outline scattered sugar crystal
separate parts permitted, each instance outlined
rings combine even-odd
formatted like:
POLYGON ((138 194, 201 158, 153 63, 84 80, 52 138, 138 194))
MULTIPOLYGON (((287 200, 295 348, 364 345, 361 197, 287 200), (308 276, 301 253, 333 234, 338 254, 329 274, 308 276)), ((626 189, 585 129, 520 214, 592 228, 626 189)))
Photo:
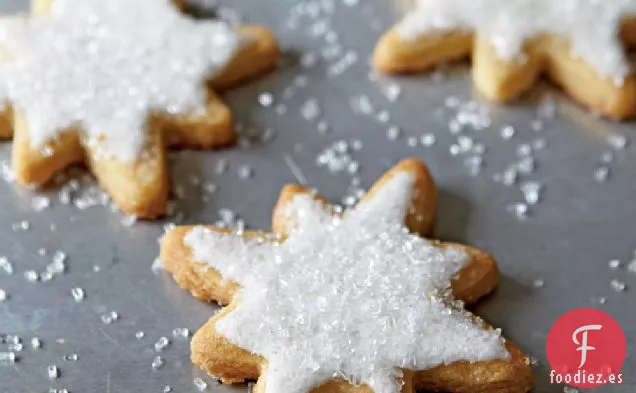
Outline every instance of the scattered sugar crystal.
POLYGON ((13 223, 12 226, 13 231, 26 231, 30 229, 30 224, 28 221, 24 220, 16 223, 13 223))
POLYGON ((625 291, 626 287, 626 285, 624 282, 614 279, 610 282, 612 289, 618 292, 620 292, 625 291))
POLYGON ((596 181, 600 182, 604 182, 608 180, 610 174, 610 170, 609 166, 603 165, 597 167, 594 171, 594 177, 596 181))
POLYGON ((374 112, 374 108, 369 97, 366 95, 362 95, 358 97, 353 97, 351 100, 351 105, 354 113, 358 113, 366 115, 370 115, 374 112))
POLYGON ((50 198, 43 196, 34 196, 31 201, 31 205, 34 211, 38 212, 42 211, 46 209, 50 206, 50 198))
POLYGON ((597 297, 592 299, 592 301, 595 303, 601 304, 601 305, 606 303, 607 301, 608 300, 604 297, 597 297))
POLYGON ((9 365, 14 364, 16 360, 16 356, 14 352, 0 352, 0 365, 9 365))
POLYGON ((37 337, 32 337, 30 342, 32 350, 37 350, 41 348, 42 346, 41 340, 37 337))
POLYGON ((326 121, 322 120, 317 125, 317 129, 320 133, 324 134, 328 132, 330 128, 328 123, 326 121))
POLYGON ((604 163, 608 164, 613 162, 614 158, 614 153, 610 152, 604 152, 601 157, 601 161, 604 163))
POLYGON ((512 138, 515 134, 516 132, 514 127, 509 125, 507 125, 502 128, 500 133, 502 138, 506 140, 512 138))
POLYGON ((212 194, 216 192, 218 188, 218 187, 215 183, 211 182, 206 182, 203 184, 203 188, 208 194, 212 194))
POLYGON ((221 208, 223 209, 219 209, 218 213, 221 220, 227 225, 231 225, 236 219, 236 214, 233 210, 225 208, 221 208))
POLYGON ((30 282, 36 282, 38 279, 38 273, 32 270, 30 270, 25 272, 24 271, 24 276, 27 281, 30 282))
POLYGON ((144 337, 145 335, 146 334, 142 331, 138 331, 135 333, 135 337, 138 339, 140 339, 144 337))
MULTIPOLYGON (((347 51, 340 59, 333 64, 328 67, 327 73, 331 76, 335 76, 339 75, 343 73, 353 65, 357 63, 359 58, 358 54, 354 51, 347 51)), ((332 34, 328 37, 334 37, 332 34)))
POLYGON ((9 295, 8 294, 4 289, 0 288, 0 302, 6 301, 7 300, 9 295))
POLYGON ((45 248, 41 248, 39 249, 38 250, 38 255, 41 256, 46 256, 47 252, 45 248))
POLYGON ((464 135, 462 135, 458 137, 457 141, 460 148, 461 153, 465 153, 469 151, 470 151, 473 146, 474 142, 472 138, 468 136, 464 135))
POLYGON ((118 320, 120 318, 119 317, 118 313, 114 311, 110 311, 101 315, 101 319, 102 323, 106 324, 110 324, 118 320))
POLYGON ((251 178, 253 175, 253 169, 248 165, 243 165, 238 168, 237 173, 238 177, 243 180, 251 178))
POLYGON ((46 282, 50 281, 53 277, 53 273, 52 273, 49 271, 45 271, 41 273, 40 274, 40 281, 42 282, 46 282))
POLYGON ((627 140, 625 136, 618 134, 609 134, 606 139, 609 144, 615 149, 618 150, 624 150, 627 144, 627 140))
POLYGON ((360 140, 354 140, 351 142, 351 146, 354 151, 359 151, 361 150, 363 146, 363 142, 360 140))
POLYGON ((387 86, 384 90, 384 92, 387 98, 390 102, 395 102, 400 96, 402 91, 401 87, 397 84, 392 83, 387 86))
POLYGON ((168 393, 172 392, 172 387, 170 385, 166 385, 163 390, 163 393, 168 393))
POLYGON ((220 159, 215 165, 215 173, 218 174, 222 174, 226 172, 228 168, 228 161, 225 159, 220 159))
POLYGON ((511 186, 515 184, 517 180, 518 174, 518 173, 517 169, 513 167, 508 167, 502 174, 502 180, 501 178, 502 184, 503 184, 507 186, 511 186))
POLYGON ((354 161, 352 155, 350 154, 349 143, 344 140, 339 140, 326 147, 316 158, 316 164, 320 167, 327 167, 331 173, 338 173, 347 170, 350 163, 354 161))
POLYGON ((360 165, 357 161, 353 161, 349 163, 347 167, 347 172, 351 174, 355 174, 358 173, 358 172, 360 165))
POLYGON ((65 354, 63 358, 64 360, 65 361, 70 362, 74 362, 78 360, 78 355, 74 353, 70 353, 72 354, 65 354))
POLYGON ((481 156, 478 156, 474 155, 476 156, 472 156, 465 158, 464 163, 465 167, 469 170, 469 172, 472 176, 476 176, 477 175, 481 172, 483 165, 483 160, 481 156))
POLYGON ((23 350, 23 344, 19 342, 16 342, 8 344, 7 348, 9 351, 20 352, 23 350))
POLYGON ((60 203, 65 205, 70 204, 71 200, 71 192, 72 192, 69 188, 65 187, 60 190, 58 194, 58 198, 60 203))
POLYGON ((460 154, 461 152, 461 148, 460 146, 456 144, 452 144, 449 148, 449 153, 454 156, 456 156, 460 154))
POLYGON ((381 111, 376 114, 376 118, 379 122, 383 123, 387 123, 391 120, 391 116, 389 112, 385 110, 384 110, 382 111, 381 111))
POLYGON ((532 143, 532 148, 535 150, 542 150, 546 148, 547 146, 547 140, 543 138, 541 138, 534 140, 532 143))
POLYGON ((531 156, 526 156, 528 157, 524 157, 518 162, 517 166, 519 173, 524 174, 529 174, 533 172, 534 172, 535 166, 535 161, 533 157, 531 156))
POLYGON ((49 379, 54 380, 52 379, 57 379, 59 376, 59 371, 56 365, 49 365, 47 368, 47 375, 49 379))
POLYGON ((482 130, 490 126, 491 122, 488 107, 473 100, 469 100, 460 104, 458 107, 453 120, 457 123, 455 131, 461 130, 466 128, 470 128, 474 130, 482 130))
POLYGON ((418 138, 413 136, 411 136, 407 138, 407 145, 411 147, 416 147, 418 144, 418 138))
POLYGON ((314 120, 319 117, 323 113, 318 102, 316 99, 312 98, 304 102, 301 108, 301 116, 305 119, 309 121, 314 120))
POLYGON ((397 126, 391 126, 387 131, 387 138, 390 140, 396 140, 400 137, 401 133, 401 129, 397 126))
POLYGON ((342 204, 347 207, 351 207, 355 205, 357 203, 357 199, 355 196, 351 195, 348 195, 342 198, 342 204))
POLYGON ((526 143, 521 143, 523 144, 518 145, 516 151, 517 156, 522 157, 529 156, 532 152, 532 148, 530 144, 526 143))
POLYGON ((520 184, 520 189, 523 194, 527 204, 532 205, 536 205, 539 201, 541 196, 542 186, 540 182, 534 181, 527 181, 520 184))
POLYGON ((459 122, 455 119, 453 119, 449 121, 448 125, 449 129, 452 134, 456 134, 462 131, 462 127, 459 122))
POLYGON ((620 261, 615 259, 616 260, 610 260, 608 263, 609 268, 613 269, 617 269, 620 268, 621 264, 621 262, 620 261))
POLYGON ((428 147, 432 146, 434 145, 436 141, 436 137, 435 135, 431 133, 426 133, 428 134, 423 134, 420 138, 420 142, 423 146, 428 147))
POLYGON ((66 265, 64 261, 66 257, 64 253, 58 254, 56 252, 57 258, 54 255, 52 262, 46 265, 46 271, 51 274, 53 275, 60 274, 64 273, 66 269, 66 265), (64 255, 64 257, 59 257, 59 255, 64 255))
POLYGON ((164 364, 165 363, 163 358, 159 356, 155 356, 151 364, 152 368, 155 370, 157 370, 163 366, 164 364))
POLYGON ((454 96, 447 96, 444 101, 444 105, 448 108, 455 108, 459 106, 460 104, 460 99, 454 96))
POLYGON ((163 269, 163 265, 161 260, 160 257, 156 257, 153 261, 151 265, 151 271, 156 274, 157 273, 161 272, 163 269))
POLYGON ((52 260, 53 264, 54 264, 56 269, 55 272, 58 273, 62 273, 65 269, 64 262, 66 261, 67 257, 66 253, 60 250, 56 250, 54 254, 52 260))
POLYGON ((259 93, 258 100, 259 104, 264 107, 271 107, 274 103, 274 95, 268 92, 264 92, 260 94, 259 93))
POLYGON ((636 259, 633 260, 628 263, 627 267, 627 271, 631 272, 632 273, 636 274, 636 259))
POLYGON ((125 215, 121 220, 122 225, 126 227, 132 227, 137 221, 138 217, 135 215, 125 215))
POLYGON ((0 163, 0 176, 4 181, 8 183, 12 183, 15 179, 15 175, 11 167, 7 162, 3 161, 1 162, 0 163))
POLYGON ((71 289, 71 292, 72 296, 76 302, 81 302, 85 297, 85 293, 83 289, 79 287, 75 287, 71 289))
POLYGON ((177 339, 186 339, 189 337, 190 333, 189 329, 185 328, 176 328, 172 330, 172 336, 177 339))
POLYGON ((166 348, 170 343, 169 339, 168 338, 164 336, 165 337, 161 337, 156 343, 155 341, 154 347, 155 351, 159 352, 166 348))
POLYGON ((1 258, 0 256, 0 269, 4 270, 5 274, 12 275, 14 270, 12 264, 6 257, 2 256, 1 258))
POLYGON ((4 338, 4 343, 11 344, 17 344, 21 343, 21 339, 19 336, 15 335, 5 335, 4 337, 1 335, 0 334, 0 338, 4 338))
POLYGON ((207 389, 207 383, 202 380, 202 379, 198 377, 193 379, 193 382, 196 387, 199 391, 203 391, 207 389))
POLYGON ((544 287, 545 284, 543 279, 536 279, 535 281, 534 279, 533 286, 536 288, 540 288, 544 287))
POLYGON ((507 210, 514 215, 519 219, 523 219, 527 218, 528 212, 528 206, 524 203, 515 203, 508 205, 507 210))
POLYGON ((533 120, 531 123, 531 127, 533 131, 538 132, 543 130, 544 128, 544 123, 542 120, 536 119, 538 120, 533 120))
POLYGON ((483 154, 486 150, 486 148, 484 144, 482 143, 475 143, 472 148, 472 152, 479 155, 483 154))

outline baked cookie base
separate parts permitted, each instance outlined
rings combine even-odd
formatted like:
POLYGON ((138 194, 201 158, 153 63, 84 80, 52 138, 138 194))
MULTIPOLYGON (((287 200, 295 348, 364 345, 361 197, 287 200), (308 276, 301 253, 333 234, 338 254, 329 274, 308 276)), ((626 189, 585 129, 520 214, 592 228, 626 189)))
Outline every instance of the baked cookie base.
MULTIPOLYGON (((613 119, 626 119, 636 116, 636 77, 632 74, 628 75, 622 83, 617 83, 609 78, 600 77, 592 67, 585 62, 572 56, 568 42, 557 37, 544 35, 525 43, 522 54, 518 60, 503 61, 496 54, 488 39, 478 33, 452 32, 423 35, 411 41, 400 36, 397 25, 387 32, 380 40, 376 46, 373 57, 373 66, 376 71, 385 74, 404 74, 424 72, 442 62, 471 56, 473 80, 478 91, 490 100, 506 103, 516 98, 531 87, 539 75, 543 74, 551 81, 560 87, 575 100, 594 111, 613 119)), ((629 19, 622 24, 621 36, 626 45, 636 45, 636 19, 629 19)))
MULTIPOLYGON (((157 114, 148 119, 149 136, 147 145, 136 161, 129 163, 114 159, 98 157, 81 143, 82 130, 75 128, 66 130, 55 140, 50 141, 42 148, 33 148, 29 140, 29 132, 24 114, 7 106, 0 113, 0 139, 14 138, 12 162, 17 182, 24 185, 38 185, 46 183, 57 172, 74 163, 86 163, 104 189, 123 212, 143 218, 154 218, 165 213, 170 187, 165 155, 165 147, 207 149, 224 147, 233 143, 235 136, 231 111, 214 91, 229 89, 269 71, 274 68, 279 52, 277 42, 272 32, 268 28, 257 26, 238 26, 237 31, 247 41, 226 66, 209 81, 208 102, 203 114, 172 116, 157 114)), ((32 13, 35 17, 46 14, 51 6, 51 0, 33 0, 32 13)))
MULTIPOLYGON (((190 248, 184 245, 183 239, 193 226, 180 226, 165 234, 162 240, 160 257, 166 271, 172 274, 179 285, 201 300, 214 301, 227 306, 207 322, 194 336, 191 343, 192 361, 211 375, 217 376, 225 383, 234 383, 257 379, 256 391, 263 393, 266 382, 263 377, 267 364, 266 360, 234 345, 216 333, 215 323, 235 307, 234 296, 239 288, 237 284, 222 277, 219 272, 208 265, 194 260, 190 248)), ((415 387, 432 391, 466 393, 520 393, 529 391, 534 384, 529 360, 513 342, 507 340, 506 345, 511 355, 511 359, 482 362, 461 362, 440 366, 427 371, 405 372, 403 393, 411 393, 415 387)), ((407 214, 406 225, 412 232, 422 235, 430 235, 435 219, 436 195, 434 183, 425 166, 415 159, 403 161, 377 181, 367 195, 371 195, 398 172, 411 172, 416 178, 412 201, 413 209, 407 214)), ((485 252, 467 246, 438 242, 437 247, 460 246, 470 257, 470 261, 452 280, 452 289, 456 298, 467 303, 473 303, 493 290, 499 279, 499 273, 494 259, 485 252)), ((275 238, 266 233, 245 231, 245 237, 260 237, 269 241, 284 241, 287 233, 294 225, 284 214, 285 207, 298 194, 311 194, 313 198, 326 204, 326 199, 306 188, 291 184, 283 189, 273 213, 272 225, 275 238)), ((333 380, 311 391, 323 393, 340 392, 372 392, 368 385, 354 386, 342 380, 333 380)), ((210 230, 228 232, 228 229, 209 226, 210 230)))

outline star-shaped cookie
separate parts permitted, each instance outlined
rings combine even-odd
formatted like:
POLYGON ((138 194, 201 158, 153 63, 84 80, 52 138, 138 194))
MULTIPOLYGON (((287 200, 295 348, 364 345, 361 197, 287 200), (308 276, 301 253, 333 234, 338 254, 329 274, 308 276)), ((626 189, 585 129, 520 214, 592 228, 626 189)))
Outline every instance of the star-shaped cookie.
POLYGON ((401 22, 384 35, 376 46, 373 60, 374 68, 381 73, 396 74, 422 72, 442 62, 471 55, 473 80, 478 90, 490 100, 509 102, 531 87, 540 74, 545 74, 550 80, 559 85, 573 98, 594 111, 611 118, 622 119, 636 115, 636 80, 625 52, 624 45, 636 45, 636 2, 629 0, 602 1, 590 0, 416 0, 416 6, 401 22))
POLYGON ((196 333, 191 344, 193 362, 228 384, 257 378, 256 391, 261 393, 290 392, 344 392, 409 393, 415 390, 472 393, 519 393, 528 391, 534 384, 529 359, 513 343, 502 338, 499 332, 465 310, 462 304, 474 302, 494 289, 499 277, 495 262, 487 253, 466 246, 426 240, 418 235, 430 235, 435 220, 436 196, 434 183, 425 165, 413 158, 401 162, 383 176, 355 208, 342 213, 313 191, 297 185, 284 187, 273 214, 273 233, 237 232, 210 226, 177 227, 166 234, 161 243, 161 256, 165 269, 172 274, 178 283, 201 299, 228 305, 196 333))
POLYGON ((13 169, 20 184, 42 184, 58 171, 74 163, 86 162, 101 185, 124 212, 146 218, 153 218, 165 212, 169 190, 168 172, 165 155, 166 147, 215 148, 230 144, 234 138, 231 112, 215 93, 272 69, 279 55, 276 39, 268 29, 255 26, 231 27, 219 21, 195 20, 181 13, 184 1, 156 0, 34 0, 30 16, 0 18, 0 102, 4 102, 0 116, 0 136, 13 137, 13 169))

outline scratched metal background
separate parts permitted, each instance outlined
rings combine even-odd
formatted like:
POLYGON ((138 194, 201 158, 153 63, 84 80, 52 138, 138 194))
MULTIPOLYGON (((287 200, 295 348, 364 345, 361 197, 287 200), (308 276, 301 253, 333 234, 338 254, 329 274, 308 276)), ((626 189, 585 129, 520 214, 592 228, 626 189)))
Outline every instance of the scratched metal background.
MULTIPOLYGON (((299 8, 300 0, 234 0, 231 7, 248 20, 274 27, 287 53, 279 71, 225 95, 240 122, 249 133, 272 129, 276 136, 273 140, 218 152, 186 152, 172 156, 173 176, 186 192, 186 198, 176 204, 186 223, 210 223, 219 219, 219 209, 228 208, 238 213, 253 228, 268 228, 271 208, 282 185, 296 180, 288 164, 295 162, 308 183, 336 201, 345 194, 352 178, 345 173, 334 174, 315 164, 318 153, 335 140, 361 140, 364 148, 352 154, 360 164, 359 178, 365 187, 401 156, 418 156, 428 162, 440 186, 438 238, 460 241, 488 250, 498 258, 503 277, 499 290, 476 306, 475 310, 538 359, 536 392, 562 392, 564 387, 547 384, 544 342, 548 330, 558 316, 576 307, 600 307, 618 319, 628 338, 628 357, 624 367, 625 385, 599 388, 599 392, 633 392, 636 388, 636 314, 634 310, 636 275, 607 268, 609 259, 629 261, 636 246, 634 196, 636 192, 636 149, 631 145, 615 152, 608 182, 597 182, 593 175, 603 153, 613 150, 605 138, 618 132, 633 141, 633 124, 616 125, 593 117, 545 85, 515 107, 488 106, 493 126, 469 134, 485 145, 483 172, 472 177, 462 158, 449 154, 449 146, 458 139, 448 131, 447 121, 453 110, 443 106, 447 96, 468 100, 474 95, 465 64, 439 81, 441 73, 401 80, 402 94, 395 103, 385 98, 385 82, 369 80, 368 56, 378 36, 404 12, 399 3, 383 0, 337 0, 320 2, 334 7, 299 8), (537 164, 534 173, 526 177, 540 181, 546 189, 527 220, 519 220, 506 207, 523 199, 518 187, 506 187, 491 180, 494 174, 513 161, 519 144, 543 137, 549 146, 534 154, 537 164), (559 114, 556 119, 546 119, 544 131, 531 131, 530 123, 536 116, 536 103, 547 96, 555 97, 559 114), (300 116, 302 102, 314 99, 321 106, 320 117, 330 125, 328 133, 318 132, 317 122, 300 116), (362 94, 374 104, 374 115, 386 108, 391 116, 386 123, 351 110, 362 94), (193 175, 218 184, 218 191, 205 203, 200 188, 187 181, 193 175), (432 148, 408 146, 409 137, 424 133, 435 133, 438 142, 432 148), (269 91, 288 111, 281 116, 273 107, 258 106, 258 94, 269 91), (307 76, 308 85, 298 87, 293 99, 283 97, 300 74, 307 76), (498 131, 508 123, 518 129, 511 140, 502 140, 498 131), (326 77, 338 61, 353 63, 341 75, 326 77), (393 124, 404 130, 396 142, 388 139, 385 132, 393 124), (250 179, 240 179, 236 170, 247 164, 255 171, 250 179), (217 175, 213 170, 220 160, 228 160, 229 171, 217 175), (627 289, 621 293, 610 288, 612 278, 625 282, 627 289), (602 296, 608 300, 602 307, 594 301, 602 296), (343 51, 328 52, 335 42, 343 51), (534 281, 543 279, 544 287, 537 288, 534 281)), ((244 387, 220 387, 190 364, 188 343, 176 340, 160 354, 167 363, 159 370, 152 370, 153 342, 180 326, 195 330, 212 315, 216 307, 199 302, 177 287, 168 275, 150 271, 163 223, 138 223, 130 228, 121 224, 122 216, 102 207, 83 210, 57 202, 57 189, 49 190, 53 207, 37 213, 32 209, 33 192, 0 181, 0 253, 13 261, 16 272, 10 276, 0 272, 0 287, 8 292, 9 299, 0 303, 0 334, 18 334, 26 344, 15 365, 0 365, 0 393, 42 392, 65 388, 74 393, 161 392, 167 384, 176 392, 196 392, 192 379, 199 376, 209 383, 208 391, 238 391, 244 387), (60 249, 68 254, 68 271, 46 283, 28 283, 22 275, 29 269, 43 270, 53 251, 60 249), (114 309, 121 317, 114 324, 102 324, 100 314, 114 309), (71 287, 83 287, 87 299, 77 304, 70 295, 71 287), (51 382, 45 369, 51 364, 59 366, 61 377, 51 382), (34 352, 27 343, 35 335, 43 341, 42 349, 34 352), (31 229, 14 231, 13 224, 28 219, 31 229), (64 354, 78 353, 77 362, 63 361, 64 354), (36 251, 44 246, 50 254, 42 258, 36 251), (143 339, 134 338, 139 329, 146 333, 143 339)), ((0 0, 4 12, 26 9, 26 0, 0 0)), ((10 143, 0 144, 0 160, 10 160, 10 143)), ((226 8, 222 15, 233 16, 226 8)))

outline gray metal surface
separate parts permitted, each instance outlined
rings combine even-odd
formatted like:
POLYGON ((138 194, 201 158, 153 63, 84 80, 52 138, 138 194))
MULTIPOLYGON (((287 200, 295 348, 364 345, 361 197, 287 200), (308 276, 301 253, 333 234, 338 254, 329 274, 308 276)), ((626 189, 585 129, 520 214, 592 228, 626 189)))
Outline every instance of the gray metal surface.
MULTIPOLYGON (((281 186, 299 176, 337 202, 346 193, 353 176, 344 172, 334 173, 316 164, 317 155, 336 140, 361 140, 363 148, 350 154, 360 164, 359 177, 365 188, 391 164, 402 157, 417 156, 429 163, 440 188, 438 238, 465 242, 495 254, 504 277, 497 291, 474 309, 539 360, 536 392, 563 392, 563 387, 548 384, 544 344, 550 325, 562 314, 576 307, 599 307, 617 318, 628 339, 628 357, 624 367, 625 385, 599 387, 598 392, 633 392, 636 388, 636 314, 633 310, 636 274, 608 268, 608 260, 630 261, 636 245, 634 196, 636 192, 636 149, 630 144, 624 149, 613 149, 606 138, 616 132, 634 141, 634 124, 616 125, 593 117, 545 85, 513 108, 486 104, 492 125, 480 131, 466 130, 464 134, 485 145, 482 172, 472 176, 465 162, 469 154, 451 155, 449 149, 459 138, 449 131, 448 121, 457 111, 445 104, 449 95, 464 101, 474 98, 466 65, 457 66, 458 71, 397 80, 402 92, 394 103, 386 97, 386 80, 370 81, 368 58, 376 38, 402 14, 402 7, 385 0, 311 2, 235 0, 230 5, 248 20, 274 27, 287 53, 279 71, 225 95, 247 135, 273 129, 275 139, 217 152, 185 152, 172 155, 171 165, 175 181, 185 192, 176 209, 184 223, 212 223, 219 219, 219 209, 232 209, 252 228, 268 228, 273 203, 281 186), (544 188, 540 202, 531 208, 528 218, 521 220, 509 211, 509 205, 524 200, 518 185, 505 186, 492 180, 494 175, 516 160, 518 145, 544 138, 548 146, 533 153, 537 168, 520 180, 538 180, 544 188), (532 131, 538 101, 554 96, 559 111, 556 119, 544 119, 545 127, 540 131, 532 131), (606 152, 613 152, 609 178, 604 182, 596 181, 594 173, 606 152), (409 137, 433 132, 437 139, 433 147, 409 146, 409 137), (217 184, 218 190, 203 201, 202 185, 193 185, 192 176, 217 184), (276 99, 272 107, 258 105, 258 96, 270 91, 276 99), (373 106, 372 115, 360 113, 360 96, 368 97, 373 106), (516 135, 504 140, 499 131, 506 125, 516 126, 516 135), (253 175, 245 180, 236 174, 244 164, 253 168, 253 175), (312 114, 307 100, 315 100, 321 109, 317 118, 308 120, 312 114), (403 130, 396 141, 387 138, 387 130, 395 125, 403 130), (348 60, 353 63, 340 75, 328 76, 348 60), (220 175, 214 172, 221 160, 227 160, 228 170, 220 175), (626 283, 626 291, 612 290, 612 279, 626 283), (286 114, 277 113, 276 105, 285 104, 286 114), (320 120, 329 124, 327 133, 321 132, 320 120), (291 85, 297 90, 291 99, 291 85)), ((16 365, 0 365, 0 393, 44 392, 65 388, 74 393, 161 392, 169 384, 174 392, 197 392, 192 378, 201 377, 210 385, 206 391, 226 392, 244 389, 219 386, 190 363, 188 343, 171 337, 173 328, 185 327, 194 331, 214 313, 216 308, 193 299, 164 273, 152 273, 150 266, 158 252, 157 239, 162 232, 162 223, 142 222, 129 227, 122 224, 122 216, 102 206, 83 210, 58 202, 59 187, 47 191, 53 206, 40 212, 33 211, 33 191, 0 181, 0 253, 13 263, 15 272, 9 276, 0 270, 0 286, 10 297, 0 304, 0 333, 19 335, 25 344, 16 365), (48 282, 29 283, 23 276, 27 270, 43 271, 57 249, 67 253, 67 271, 48 282), (83 287, 87 297, 78 304, 70 294, 73 287, 83 287), (172 343, 160 353, 154 351, 154 343, 165 335, 172 343), (120 319, 105 325, 99 316, 114 309, 120 319), (58 365, 60 378, 47 379, 47 365, 58 365), (150 364, 158 354, 166 360, 162 368, 154 371, 150 364), (34 351, 29 344, 32 337, 41 338, 43 348, 34 351), (28 230, 14 229, 23 219, 31 223, 28 230), (64 354, 78 354, 75 362, 64 361, 64 354), (45 257, 38 254, 41 247, 49 251, 45 257), (139 330, 145 333, 143 338, 134 337, 139 330)), ((26 2, 1 0, 2 10, 23 9, 26 2)), ((0 161, 10 161, 10 143, 0 144, 0 161)))

